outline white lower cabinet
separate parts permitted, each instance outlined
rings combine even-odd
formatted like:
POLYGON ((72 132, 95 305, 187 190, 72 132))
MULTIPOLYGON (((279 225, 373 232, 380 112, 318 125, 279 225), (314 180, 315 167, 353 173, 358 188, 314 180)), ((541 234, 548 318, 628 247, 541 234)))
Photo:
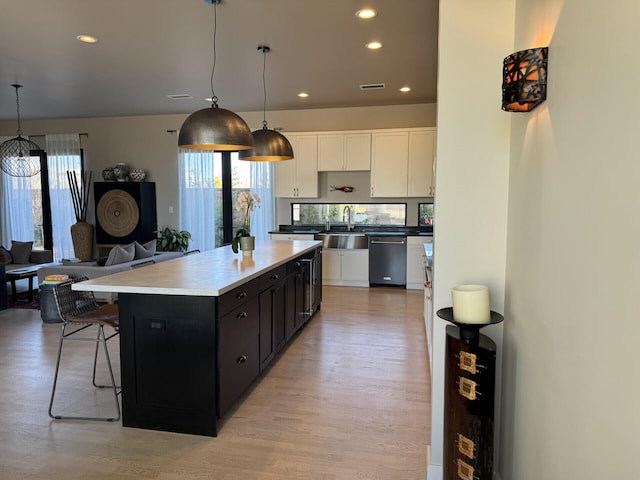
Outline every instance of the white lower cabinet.
POLYGON ((323 249, 323 285, 355 286, 368 287, 369 281, 368 250, 364 249, 323 249))
POLYGON ((426 278, 425 275, 425 269, 427 265, 427 260, 424 248, 424 244, 433 242, 432 237, 410 237, 407 238, 407 268, 406 289, 423 289, 426 278))

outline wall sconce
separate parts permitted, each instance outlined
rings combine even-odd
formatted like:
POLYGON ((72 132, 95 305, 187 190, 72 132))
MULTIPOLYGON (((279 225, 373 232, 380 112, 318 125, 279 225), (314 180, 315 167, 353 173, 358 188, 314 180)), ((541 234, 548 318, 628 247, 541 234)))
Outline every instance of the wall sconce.
POLYGON ((503 111, 522 112, 529 112, 546 100, 548 47, 539 48, 520 51, 512 54, 504 59, 503 66, 502 105, 503 111))

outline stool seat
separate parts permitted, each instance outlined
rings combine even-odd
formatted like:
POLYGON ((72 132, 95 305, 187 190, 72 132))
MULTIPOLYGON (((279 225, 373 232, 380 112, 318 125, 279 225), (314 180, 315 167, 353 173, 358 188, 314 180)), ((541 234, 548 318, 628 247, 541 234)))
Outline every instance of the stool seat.
POLYGON ((92 323, 98 323, 115 328, 116 330, 119 326, 119 316, 117 304, 106 304, 100 306, 98 309, 92 312, 75 315, 68 315, 66 321, 69 323, 79 324, 92 323))

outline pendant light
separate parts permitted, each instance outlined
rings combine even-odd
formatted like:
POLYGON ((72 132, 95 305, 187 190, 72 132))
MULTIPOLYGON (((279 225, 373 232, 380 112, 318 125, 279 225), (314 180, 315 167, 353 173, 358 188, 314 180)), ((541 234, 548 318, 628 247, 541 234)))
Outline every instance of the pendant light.
POLYGON ((278 132, 267 128, 266 113, 266 82, 265 78, 266 66, 266 55, 271 49, 267 46, 258 46, 258 52, 263 53, 263 88, 264 96, 262 129, 252 132, 254 144, 253 150, 241 151, 239 154, 239 160, 256 161, 264 161, 269 162, 293 159, 293 150, 291 145, 287 138, 278 132))
POLYGON ((248 150, 253 148, 253 141, 250 129, 244 120, 232 111, 218 107, 218 99, 215 94, 213 84, 216 60, 217 6, 222 0, 205 0, 205 3, 214 5, 213 61, 211 76, 212 107, 196 111, 187 118, 180 129, 178 139, 178 146, 187 149, 218 151, 229 151, 248 150))
POLYGON ((30 177, 35 175, 40 172, 40 156, 31 156, 31 150, 40 150, 39 146, 33 142, 22 137, 21 132, 19 97, 18 90, 22 85, 16 84, 12 84, 16 91, 17 117, 18 126, 17 131, 17 136, 0 144, 0 168, 6 173, 11 176, 18 177, 30 177))

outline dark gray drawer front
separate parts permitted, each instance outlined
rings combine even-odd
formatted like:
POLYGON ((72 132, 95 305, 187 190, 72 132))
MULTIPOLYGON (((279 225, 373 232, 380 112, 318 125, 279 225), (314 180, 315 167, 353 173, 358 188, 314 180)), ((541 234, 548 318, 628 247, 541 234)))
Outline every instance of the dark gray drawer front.
POLYGON ((274 285, 278 282, 283 280, 286 277, 287 271, 286 265, 282 265, 275 268, 260 277, 259 290, 261 292, 269 288, 274 285))
POLYGON ((232 290, 218 298, 218 311, 220 316, 224 315, 246 302, 253 297, 255 297, 259 292, 259 278, 257 278, 232 290))

